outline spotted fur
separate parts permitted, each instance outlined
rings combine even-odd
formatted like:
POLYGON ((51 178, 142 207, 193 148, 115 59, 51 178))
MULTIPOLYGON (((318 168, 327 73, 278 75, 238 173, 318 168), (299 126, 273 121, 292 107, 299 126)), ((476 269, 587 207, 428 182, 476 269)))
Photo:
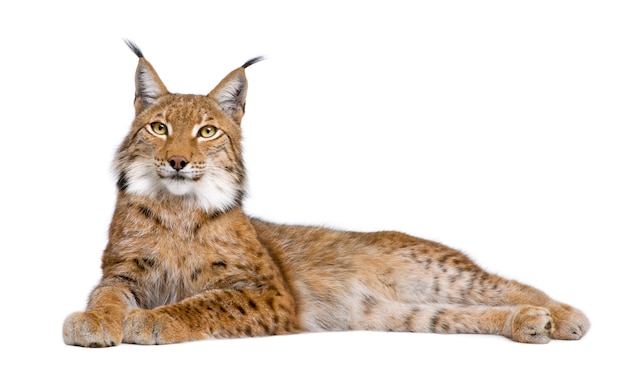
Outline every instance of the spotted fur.
POLYGON ((446 246, 397 232, 356 233, 316 227, 278 225, 247 216, 242 210, 246 179, 242 155, 240 123, 244 113, 247 84, 244 69, 261 59, 256 57, 228 74, 208 96, 171 94, 137 46, 127 42, 139 59, 136 75, 135 119, 115 158, 118 180, 118 198, 102 260, 102 279, 90 296, 86 311, 70 314, 63 325, 63 337, 66 344, 90 347, 114 346, 123 342, 138 344, 164 344, 209 338, 274 335, 310 331, 371 330, 452 333, 499 334, 520 342, 545 343, 552 339, 580 339, 590 327, 584 313, 554 300, 535 288, 485 272, 463 254, 446 246))

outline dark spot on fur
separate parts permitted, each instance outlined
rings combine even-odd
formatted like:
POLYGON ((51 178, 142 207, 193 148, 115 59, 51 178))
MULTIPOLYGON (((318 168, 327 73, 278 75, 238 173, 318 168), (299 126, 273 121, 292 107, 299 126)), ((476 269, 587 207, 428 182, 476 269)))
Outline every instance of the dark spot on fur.
POLYGON ((142 206, 138 206, 140 213, 147 217, 152 219, 153 218, 153 214, 151 210, 149 208, 142 206))
POLYGON ((220 260, 212 263, 211 265, 213 268, 222 267, 226 268, 227 266, 226 262, 222 260, 220 260))
POLYGON ((442 257, 438 259, 438 262, 442 264, 447 263, 445 262, 454 255, 451 255, 453 254, 447 253, 442 256, 442 257))
POLYGON ((364 310, 364 314, 368 315, 372 313, 373 309, 378 305, 379 301, 375 298, 369 295, 367 295, 361 300, 361 305, 364 310))
POLYGON ((197 233, 202 227, 202 223, 197 223, 194 229, 194 233, 197 234, 197 233))
POLYGON ((415 317, 419 312, 420 314, 420 309, 418 308, 413 308, 410 313, 407 315, 403 324, 404 331, 411 332, 413 331, 413 322, 415 317))
POLYGON ((134 283, 138 282, 137 281, 137 280, 127 275, 117 275, 116 277, 123 280, 127 282, 134 283))
POLYGON ((140 270, 145 271, 145 266, 142 261, 138 259, 134 259, 134 261, 136 265, 140 270))
POLYGON ((283 331, 288 332, 290 332, 292 329, 291 321, 287 319, 283 321, 283 331))
POLYGON ((155 222, 155 223, 160 226, 164 226, 160 218, 152 210, 147 207, 141 205, 137 205, 136 207, 140 213, 146 217, 146 218, 151 220, 155 222))
POLYGON ((441 315, 445 312, 444 311, 443 309, 438 309, 433 315, 430 320, 430 324, 431 330, 432 332, 436 332, 437 328, 437 326, 439 323, 441 315))
POLYGON ((142 304, 139 297, 135 291, 133 290, 131 290, 131 295, 132 295, 134 299, 136 304, 141 307, 142 305, 142 304))
POLYGON ((117 184, 118 189, 123 192, 128 188, 128 180, 126 176, 126 173, 122 171, 118 179, 117 184))
POLYGON ((271 330, 270 329, 268 325, 263 322, 260 322, 261 327, 262 327, 265 332, 265 334, 269 335, 271 330))
POLYGON ((191 277, 192 281, 197 281, 197 278, 198 280, 200 274, 202 273, 202 269, 198 268, 195 268, 193 272, 191 277))
POLYGON ((221 216, 224 212, 220 211, 217 211, 213 212, 210 216, 210 217, 212 220, 216 219, 221 216))

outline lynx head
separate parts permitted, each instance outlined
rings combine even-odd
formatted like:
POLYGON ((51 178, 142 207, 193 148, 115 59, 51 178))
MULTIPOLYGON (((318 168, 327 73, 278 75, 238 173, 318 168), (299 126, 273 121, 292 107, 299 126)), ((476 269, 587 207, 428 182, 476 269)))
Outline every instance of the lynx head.
POLYGON ((245 175, 241 151, 241 136, 240 123, 244 114, 247 85, 244 68, 262 59, 256 57, 230 73, 207 96, 170 93, 153 68, 136 45, 128 41, 128 45, 139 58, 135 80, 136 87, 134 104, 136 113, 131 129, 118 151, 115 164, 119 190, 123 193, 150 197, 156 200, 176 199, 211 213, 223 212, 241 203, 245 188, 245 175))

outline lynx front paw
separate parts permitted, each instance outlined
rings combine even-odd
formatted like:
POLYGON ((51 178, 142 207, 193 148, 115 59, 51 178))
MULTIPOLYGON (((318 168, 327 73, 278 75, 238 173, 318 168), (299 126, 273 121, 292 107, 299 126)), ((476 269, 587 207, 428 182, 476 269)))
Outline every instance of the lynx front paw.
POLYGON ((130 312, 124 322, 124 335, 123 342, 128 343, 146 345, 165 344, 181 342, 186 340, 181 332, 177 330, 175 321, 168 315, 150 310, 137 309, 130 312))
POLYGON ((121 323, 115 323, 113 319, 102 316, 92 312, 78 312, 70 315, 66 318, 63 328, 63 336, 65 344, 87 347, 109 347, 121 344, 123 332, 121 323))
POLYGON ((553 325, 549 310, 541 307, 526 306, 521 308, 519 312, 513 317, 512 334, 512 340, 525 343, 548 343, 550 340, 550 335, 553 325))
POLYGON ((557 307, 551 307, 550 310, 554 320, 555 324, 551 337, 555 339, 568 340, 578 340, 582 338, 590 328, 590 323, 586 316, 580 311, 574 308, 564 304, 562 304, 557 307))

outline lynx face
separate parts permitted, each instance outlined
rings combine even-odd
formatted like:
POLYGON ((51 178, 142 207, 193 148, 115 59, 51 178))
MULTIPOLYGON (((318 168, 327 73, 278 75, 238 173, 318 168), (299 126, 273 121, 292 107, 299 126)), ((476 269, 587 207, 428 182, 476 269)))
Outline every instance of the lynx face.
POLYGON ((152 197, 179 196, 190 203, 210 211, 223 211, 240 202, 244 189, 244 169, 241 158, 238 157, 240 137, 239 127, 213 106, 207 96, 174 95, 165 97, 163 102, 139 115, 127 140, 128 147, 120 151, 118 158, 121 167, 127 168, 119 174, 127 193, 146 195, 152 197))
POLYGON ((245 187, 244 167, 240 149, 241 137, 240 123, 245 105, 246 85, 244 70, 250 63, 230 73, 208 96, 171 94, 167 90, 152 67, 143 57, 139 51, 135 50, 140 59, 136 75, 136 90, 135 107, 137 115, 129 133, 119 150, 116 159, 119 189, 129 194, 141 195, 164 200, 175 198, 211 213, 225 211, 241 203, 245 187))

